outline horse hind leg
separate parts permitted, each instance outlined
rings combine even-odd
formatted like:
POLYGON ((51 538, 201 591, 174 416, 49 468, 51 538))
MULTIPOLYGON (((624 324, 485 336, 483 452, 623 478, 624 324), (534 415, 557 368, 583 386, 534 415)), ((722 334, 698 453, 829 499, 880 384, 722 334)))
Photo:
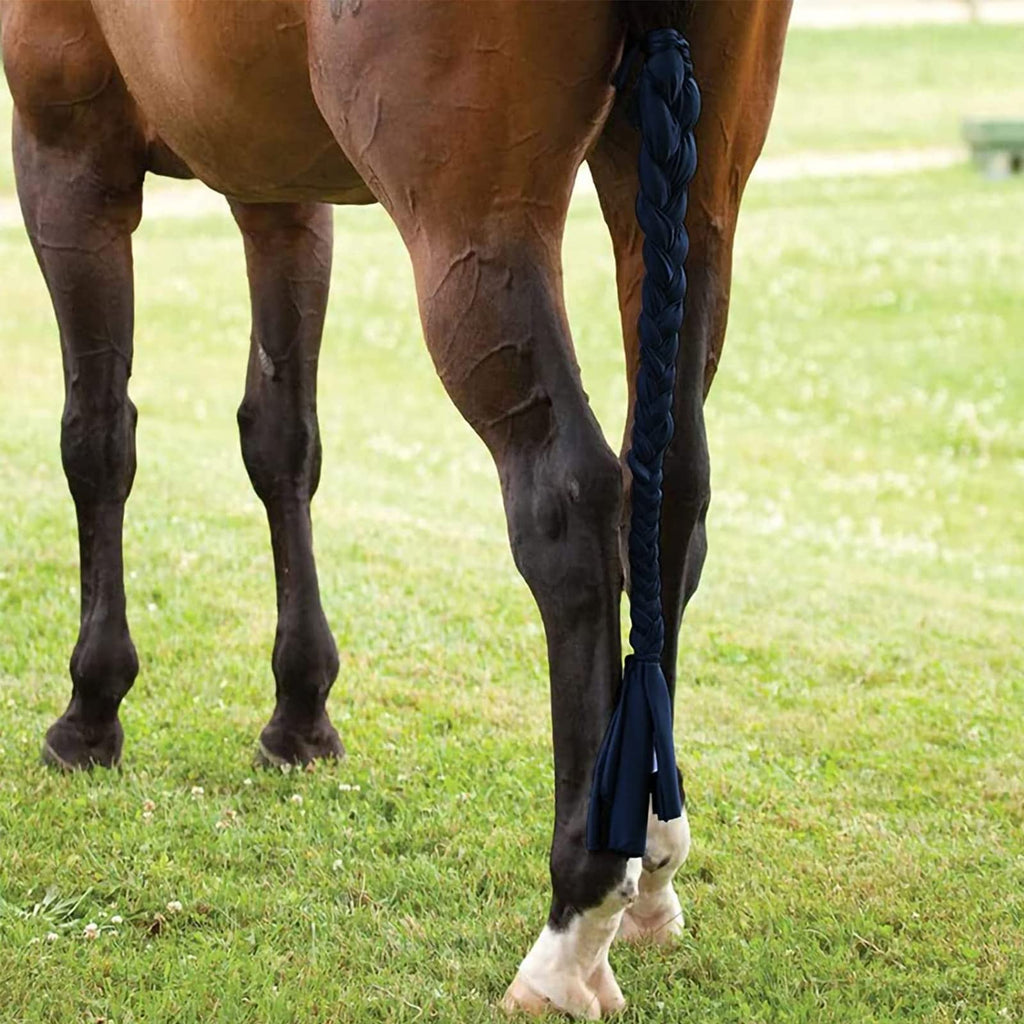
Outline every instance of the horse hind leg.
POLYGON ((539 1012, 552 1007, 592 1019, 622 1007, 623 999, 608 963, 608 951, 625 909, 636 897, 640 858, 586 850, 586 823, 592 771, 621 679, 619 607, 622 583, 616 536, 622 504, 622 470, 589 406, 576 363, 563 302, 560 257, 563 228, 574 177, 612 98, 608 84, 620 36, 615 11, 607 4, 408 5, 401 10, 401 32, 395 32, 394 5, 368 3, 354 16, 317 6, 310 21, 311 73, 318 104, 357 169, 389 210, 411 253, 426 344, 447 393, 489 449, 499 475, 512 554, 538 605, 546 635, 551 690, 555 807, 550 866, 552 895, 548 920, 505 996, 505 1008, 539 1012), (457 38, 476 39, 476 46, 451 48, 457 38))
POLYGON ((238 411, 242 453, 250 479, 267 512, 274 560, 278 618, 272 660, 276 689, 276 707, 259 740, 259 757, 268 764, 305 763, 319 757, 338 757, 344 749, 326 711, 326 699, 339 670, 338 652, 323 611, 313 552, 310 505, 320 479, 321 449, 316 406, 317 364, 327 302, 332 255, 332 210, 321 204, 249 204, 232 202, 232 211, 243 235, 252 303, 252 334, 244 398, 238 411))
MULTIPOLYGON (((745 0, 722 0, 715 4, 694 4, 683 27, 697 62, 703 109, 696 127, 698 171, 691 183, 686 223, 690 244, 686 265, 688 288, 677 363, 673 416, 676 431, 665 456, 661 536, 661 592, 666 631, 662 667, 674 698, 679 631, 684 611, 698 586, 707 550, 705 520, 710 498, 710 467, 702 406, 724 343, 730 288, 733 240, 743 187, 763 145, 771 115, 790 6, 787 2, 750 3, 745 0)), ((588 160, 615 252, 619 300, 625 344, 630 404, 624 448, 628 447, 639 350, 637 332, 643 275, 642 236, 635 214, 639 137, 619 105, 609 119, 588 160)), ((681 818, 665 823, 650 815, 638 898, 623 916, 621 937, 667 942, 683 931, 682 910, 671 881, 690 850, 690 833, 685 811, 681 818)))
POLYGON ((137 129, 130 100, 94 27, 80 5, 56 5, 47 13, 49 38, 68 37, 59 59, 75 65, 80 76, 48 76, 36 63, 50 50, 32 45, 35 30, 18 19, 42 16, 33 8, 12 8, 5 24, 5 61, 15 103, 13 142, 17 187, 30 240, 48 286, 59 327, 64 369, 65 400, 61 424, 61 458, 76 509, 80 550, 81 609, 79 635, 70 662, 72 697, 65 713, 47 730, 43 759, 66 769, 118 762, 124 737, 117 710, 138 673, 138 659, 128 629, 123 578, 122 535, 124 508, 134 478, 136 410, 127 394, 133 354, 133 284, 131 235, 140 220, 144 144, 137 129), (88 86, 90 73, 107 84, 97 92, 88 86), (76 84, 84 89, 82 97, 71 91, 76 84))
POLYGON ((624 910, 636 897, 640 863, 617 854, 588 852, 584 840, 592 767, 611 712, 620 669, 619 605, 621 578, 617 552, 617 529, 622 497, 621 470, 588 405, 581 386, 562 309, 558 273, 545 251, 524 244, 522 226, 505 221, 491 225, 491 243, 471 251, 446 249, 436 235, 429 247, 414 247, 425 335, 443 382, 458 408, 486 443, 498 469, 514 561, 536 600, 545 627, 549 661, 555 777, 555 825, 550 858, 552 901, 547 925, 522 963, 503 1001, 506 1008, 537 1012, 553 1007, 590 1019, 618 1009, 625 1003, 608 963, 608 951, 624 910))

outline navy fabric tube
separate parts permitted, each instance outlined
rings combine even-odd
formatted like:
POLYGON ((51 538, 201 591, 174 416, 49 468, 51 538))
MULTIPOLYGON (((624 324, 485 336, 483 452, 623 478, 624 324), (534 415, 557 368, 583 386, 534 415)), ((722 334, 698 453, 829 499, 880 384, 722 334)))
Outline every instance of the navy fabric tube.
MULTIPOLYGON (((688 185, 696 169, 696 148, 693 131, 701 105, 686 40, 672 28, 647 33, 640 47, 643 59, 632 97, 632 115, 641 136, 636 214, 644 234, 642 308, 638 326, 640 344, 633 431, 628 461, 632 476, 632 505, 629 537, 631 644, 634 653, 626 659, 619 697, 595 763, 587 826, 587 848, 593 851, 608 850, 639 857, 645 852, 649 803, 661 821, 681 816, 683 800, 674 753, 671 700, 660 662, 666 633, 661 603, 659 550, 663 459, 673 432, 672 406, 676 363, 686 287, 684 266, 689 240, 684 226, 688 185)), ((615 80, 620 88, 625 74, 615 80)))

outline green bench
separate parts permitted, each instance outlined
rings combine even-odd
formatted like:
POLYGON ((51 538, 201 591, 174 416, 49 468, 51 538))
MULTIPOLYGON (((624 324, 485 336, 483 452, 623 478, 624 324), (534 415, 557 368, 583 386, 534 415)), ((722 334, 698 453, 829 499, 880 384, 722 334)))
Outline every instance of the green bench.
POLYGON ((969 119, 964 122, 963 129, 964 138, 970 146, 974 163, 989 177, 1003 177, 1013 174, 1021 173, 1024 168, 1024 120, 979 120, 969 119))

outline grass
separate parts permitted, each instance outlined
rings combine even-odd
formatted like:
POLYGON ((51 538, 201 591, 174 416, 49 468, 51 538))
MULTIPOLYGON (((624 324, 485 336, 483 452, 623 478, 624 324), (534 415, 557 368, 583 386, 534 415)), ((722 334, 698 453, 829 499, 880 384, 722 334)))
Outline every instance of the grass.
POLYGON ((1019 73, 1020 54, 1024 48, 1024 25, 986 25, 977 24, 866 28, 834 31, 794 30, 789 34, 778 103, 765 155, 781 155, 806 150, 860 150, 961 145, 961 122, 964 117, 1006 116, 1020 118, 1024 109, 1024 77, 1019 73))
MULTIPOLYGON (((443 395, 420 340, 407 257, 380 209, 339 211, 334 289, 320 374, 326 472, 314 510, 325 603, 343 655, 331 708, 350 750, 344 763, 303 775, 252 770, 253 740, 270 711, 274 589, 265 526, 237 455, 234 416, 244 376, 248 315, 240 242, 225 218, 147 221, 137 235, 138 329, 133 396, 140 410, 140 466, 125 531, 130 615, 144 669, 124 713, 125 771, 59 778, 36 764, 40 736, 67 698, 66 664, 77 621, 75 523, 56 448, 62 394, 57 342, 45 290, 20 229, 0 229, 0 495, 0 980, 6 1021, 484 1022, 546 914, 551 795, 547 682, 539 619, 509 556, 490 459, 443 395)), ((708 408, 714 479, 708 570, 684 628, 678 731, 696 845, 678 880, 689 927, 678 949, 658 952, 615 947, 612 963, 631 1003, 624 1021, 816 1022, 1024 1020, 1024 520, 1024 373, 1017 349, 1024 323, 1024 253, 1011 226, 1024 222, 1023 182, 992 183, 960 168, 886 180, 798 182, 752 186, 740 228, 729 344, 708 408)), ((571 215, 565 257, 570 314, 589 393, 610 438, 621 431, 623 388, 609 249, 595 202, 583 198, 571 215)), ((875 33, 814 33, 822 48, 869 47, 875 33)), ((814 81, 800 35, 786 82, 814 81)))

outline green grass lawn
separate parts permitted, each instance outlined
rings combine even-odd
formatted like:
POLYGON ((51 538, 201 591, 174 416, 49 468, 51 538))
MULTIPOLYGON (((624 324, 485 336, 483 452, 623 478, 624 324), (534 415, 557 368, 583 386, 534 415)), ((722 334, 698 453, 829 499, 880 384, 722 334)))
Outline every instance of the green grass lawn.
MULTIPOLYGON (((45 290, 20 228, 0 229, 0 982, 2 1022, 485 1022, 547 914, 551 776, 546 668, 539 619, 509 556, 496 479, 488 455, 443 395, 421 341, 407 258, 380 209, 339 211, 334 286, 320 375, 325 472, 314 510, 325 604, 343 662, 330 707, 350 751, 345 762, 298 775, 252 769, 254 741, 272 706, 273 578, 266 527, 241 465, 234 424, 247 358, 248 310, 240 241, 226 218, 145 222, 137 235, 138 323, 132 395, 139 408, 139 469, 125 530, 130 617, 143 671, 125 706, 125 770, 61 778, 36 764, 42 731, 65 704, 78 601, 74 517, 57 453, 62 391, 58 344, 45 290)), ((612 949, 613 966, 630 1002, 624 1022, 1024 1022, 1024 363, 1023 181, 992 183, 960 168, 884 180, 798 182, 752 186, 740 226, 729 342, 708 409, 714 480, 708 568, 684 630, 677 740, 687 780, 695 847, 678 880, 688 928, 673 950, 612 949)), ((571 215, 565 252, 568 302, 586 385, 610 438, 621 432, 624 390, 610 252, 595 200, 583 198, 571 215)), ((870 53, 875 32, 798 34, 786 82, 808 88, 821 47, 870 53)), ((778 150, 805 144, 797 118, 786 115, 778 150)), ((805 139, 812 149, 838 141, 823 131, 805 139)))
POLYGON ((1021 58, 1024 53, 1024 25, 983 25, 978 24, 867 28, 854 30, 793 30, 789 35, 777 108, 765 155, 781 155, 806 150, 860 150, 960 145, 963 117, 1024 117, 1024 75, 1021 71, 1021 58))

